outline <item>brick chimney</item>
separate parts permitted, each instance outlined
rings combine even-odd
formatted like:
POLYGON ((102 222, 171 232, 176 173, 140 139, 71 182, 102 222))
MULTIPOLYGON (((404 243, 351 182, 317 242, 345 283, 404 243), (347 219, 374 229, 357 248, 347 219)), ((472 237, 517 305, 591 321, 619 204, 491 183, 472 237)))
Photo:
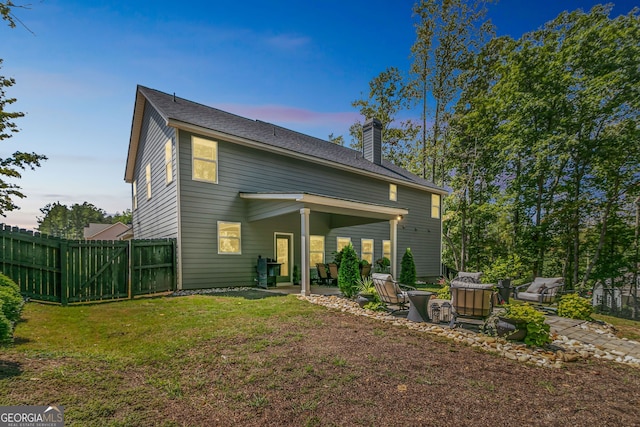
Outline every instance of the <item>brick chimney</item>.
POLYGON ((382 150, 381 146, 382 140, 382 124, 378 119, 374 118, 372 119, 367 119, 363 126, 363 152, 364 158, 376 164, 380 165, 382 160, 382 150))

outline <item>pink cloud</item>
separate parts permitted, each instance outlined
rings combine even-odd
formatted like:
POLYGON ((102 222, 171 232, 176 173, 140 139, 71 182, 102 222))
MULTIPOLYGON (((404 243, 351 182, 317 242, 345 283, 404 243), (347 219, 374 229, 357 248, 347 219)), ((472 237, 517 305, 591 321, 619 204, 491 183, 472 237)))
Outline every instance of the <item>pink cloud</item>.
POLYGON ((304 109, 278 105, 263 105, 225 104, 216 104, 217 108, 245 117, 273 123, 290 123, 310 125, 324 125, 331 124, 350 125, 358 120, 362 121, 360 114, 356 112, 320 112, 304 109))

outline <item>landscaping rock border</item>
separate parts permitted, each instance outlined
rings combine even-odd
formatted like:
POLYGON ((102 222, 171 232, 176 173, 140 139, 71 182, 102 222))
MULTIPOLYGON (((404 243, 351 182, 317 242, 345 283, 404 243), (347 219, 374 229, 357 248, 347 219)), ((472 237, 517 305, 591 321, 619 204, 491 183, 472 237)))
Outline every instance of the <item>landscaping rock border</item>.
MULTIPOLYGON (((502 338, 484 335, 463 329, 428 323, 416 323, 403 318, 398 318, 386 312, 373 311, 361 308, 356 302, 340 296, 305 295, 299 295, 298 298, 312 303, 355 315, 369 317, 383 322, 442 337, 486 351, 498 354, 505 358, 549 368, 561 368, 563 364, 591 358, 607 360, 640 368, 640 359, 631 356, 617 350, 608 350, 591 344, 587 344, 561 335, 551 334, 552 343, 544 348, 531 348, 522 343, 511 342, 502 338)), ((615 339, 611 329, 606 325, 585 323, 581 328, 592 330, 596 333, 605 334, 615 339)))

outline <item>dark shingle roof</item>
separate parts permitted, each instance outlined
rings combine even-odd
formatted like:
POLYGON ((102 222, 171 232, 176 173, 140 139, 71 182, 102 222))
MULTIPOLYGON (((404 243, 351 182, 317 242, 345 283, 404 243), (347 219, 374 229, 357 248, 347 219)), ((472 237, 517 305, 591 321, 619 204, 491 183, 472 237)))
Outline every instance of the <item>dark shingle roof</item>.
POLYGON ((173 120, 220 132, 289 151, 293 154, 300 154, 326 160, 330 162, 372 173, 444 193, 445 190, 383 159, 382 165, 378 165, 363 158, 362 153, 355 150, 262 121, 249 119, 142 86, 138 86, 139 91, 167 121, 173 120))

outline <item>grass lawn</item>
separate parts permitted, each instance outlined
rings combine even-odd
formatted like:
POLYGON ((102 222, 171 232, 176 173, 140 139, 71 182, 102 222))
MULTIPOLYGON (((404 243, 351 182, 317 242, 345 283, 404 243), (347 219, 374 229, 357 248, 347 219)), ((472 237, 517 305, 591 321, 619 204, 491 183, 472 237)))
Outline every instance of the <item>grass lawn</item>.
POLYGON ((245 293, 156 298, 100 304, 65 307, 32 303, 27 304, 13 344, 0 347, 0 405, 62 405, 65 409, 65 426, 232 426, 294 425, 299 426, 369 425, 630 425, 640 419, 640 369, 590 360, 559 370, 533 367, 433 336, 310 304, 295 297, 251 291, 245 293))

